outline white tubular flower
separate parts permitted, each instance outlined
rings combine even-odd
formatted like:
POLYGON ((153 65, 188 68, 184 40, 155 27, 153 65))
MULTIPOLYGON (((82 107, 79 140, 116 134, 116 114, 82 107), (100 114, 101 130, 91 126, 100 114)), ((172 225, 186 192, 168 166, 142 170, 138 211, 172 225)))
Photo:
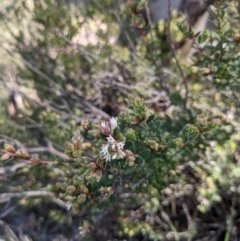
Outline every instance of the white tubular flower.
POLYGON ((111 117, 109 121, 110 121, 111 130, 113 133, 114 129, 118 126, 116 119, 113 117, 111 117))
POLYGON ((120 142, 116 145, 118 145, 118 149, 123 149, 125 144, 124 142, 120 142))
POLYGON ((107 127, 107 122, 105 121, 101 121, 101 128, 106 129, 107 127))
POLYGON ((109 149, 109 144, 108 143, 104 145, 103 144, 100 154, 100 156, 108 162, 109 161, 111 161, 111 156, 108 149, 109 149))
POLYGON ((114 154, 112 157, 113 160, 117 158, 117 154, 114 154))
POLYGON ((123 159, 126 155, 123 148, 124 148, 125 142, 119 142, 116 140, 110 135, 111 136, 107 137, 107 144, 103 145, 100 154, 100 156, 108 162, 109 161, 116 159, 123 159))
POLYGON ((117 144, 117 148, 118 156, 120 159, 123 159, 126 155, 123 148, 124 148, 125 143, 124 142, 120 142, 117 144))
POLYGON ((101 123, 100 132, 105 135, 108 136, 110 133, 111 135, 111 126, 109 121, 102 121, 101 123))
POLYGON ((112 134, 113 134, 114 129, 118 126, 117 123, 116 119, 113 117, 112 116, 109 120, 105 121, 101 121, 100 130, 101 133, 107 136, 111 135, 112 134))
POLYGON ((109 144, 115 144, 117 142, 110 134, 110 136, 106 138, 109 144))

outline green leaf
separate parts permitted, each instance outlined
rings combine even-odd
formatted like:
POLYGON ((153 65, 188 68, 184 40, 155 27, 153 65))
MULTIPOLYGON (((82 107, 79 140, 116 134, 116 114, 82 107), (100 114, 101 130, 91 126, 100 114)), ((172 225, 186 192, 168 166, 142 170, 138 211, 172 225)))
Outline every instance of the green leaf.
POLYGON ((113 133, 115 138, 118 138, 120 133, 120 129, 121 128, 117 127, 115 128, 113 133))
POLYGON ((142 165, 144 163, 144 159, 140 156, 136 157, 135 163, 139 165, 142 165))
POLYGON ((154 120, 155 116, 156 115, 150 115, 148 118, 147 122, 149 122, 153 120, 154 120))
POLYGON ((146 149, 143 150, 138 154, 146 161, 149 156, 150 152, 150 150, 146 148, 146 149))
POLYGON ((135 153, 135 147, 134 142, 131 141, 127 141, 125 144, 125 149, 129 149, 130 150, 134 153, 135 153))
POLYGON ((125 171, 125 174, 129 174, 133 172, 136 168, 135 166, 131 167, 128 166, 125 171))
POLYGON ((80 175, 81 175, 86 172, 89 168, 86 166, 84 166, 80 168, 79 171, 80 175))
POLYGON ((210 6, 210 7, 213 12, 216 13, 217 13, 217 8, 213 5, 210 6))
POLYGON ((199 44, 203 43, 208 39, 208 35, 207 31, 203 31, 202 33, 198 38, 198 42, 199 44))

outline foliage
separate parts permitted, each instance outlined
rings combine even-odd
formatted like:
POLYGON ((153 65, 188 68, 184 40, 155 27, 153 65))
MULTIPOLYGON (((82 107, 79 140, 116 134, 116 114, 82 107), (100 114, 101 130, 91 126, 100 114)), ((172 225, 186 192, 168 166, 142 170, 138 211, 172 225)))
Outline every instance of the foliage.
MULTIPOLYGON (((25 226, 22 231, 34 240, 48 240, 59 239, 60 233, 71 239, 74 235, 80 240, 107 240, 101 220, 107 220, 108 213, 116 222, 115 226, 111 224, 105 229, 119 240, 173 240, 196 239, 201 237, 201 226, 194 217, 198 215, 204 224, 204 216, 230 195, 231 204, 223 218, 225 240, 229 240, 240 219, 237 213, 239 174, 239 76, 239 9, 234 1, 217 1, 211 8, 215 14, 214 27, 211 31, 207 29, 201 33, 193 33, 184 20, 173 13, 171 23, 160 22, 158 26, 150 26, 146 20, 145 1, 114 2, 105 0, 81 2, 74 4, 50 0, 41 1, 19 0, 5 7, 1 16, 4 30, 12 37, 9 46, 2 45, 15 62, 14 72, 7 71, 8 65, 2 65, 3 100, 0 106, 1 168, 0 188, 4 202, 12 202, 17 215, 25 210, 36 215, 37 225, 32 233, 25 226), (194 40, 197 53, 186 61, 172 46, 183 38, 194 40), (16 105, 16 96, 21 96, 24 105, 16 105), (187 205, 185 199, 194 201, 187 205), (9 110, 14 106, 14 114, 9 110)), ((4 226, 9 222, 8 213, 3 212, 4 226)), ((9 229, 5 228, 5 239, 11 237, 9 229)), ((213 214, 208 220, 215 219, 213 214)), ((209 238, 207 231, 204 235, 209 238)))

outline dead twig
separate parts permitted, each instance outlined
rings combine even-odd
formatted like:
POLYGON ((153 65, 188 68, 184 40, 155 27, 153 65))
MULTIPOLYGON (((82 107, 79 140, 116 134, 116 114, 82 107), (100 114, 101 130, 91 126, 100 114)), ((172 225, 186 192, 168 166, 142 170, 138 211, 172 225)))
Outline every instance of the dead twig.
POLYGON ((3 168, 0 168, 0 175, 5 175, 9 174, 14 173, 19 169, 25 167, 30 166, 30 161, 26 161, 22 163, 18 163, 12 166, 7 167, 3 168))
POLYGON ((15 209, 17 209, 15 208, 19 205, 15 205, 9 208, 1 214, 0 215, 0 219, 1 219, 5 217, 11 212, 15 209))
POLYGON ((64 160, 69 160, 69 157, 65 154, 57 150, 52 146, 50 145, 51 146, 43 147, 38 147, 28 148, 26 149, 28 153, 48 153, 53 155, 59 158, 66 159, 64 160))
POLYGON ((28 191, 20 192, 8 193, 4 193, 0 194, 0 199, 9 198, 9 199, 12 198, 29 197, 41 197, 46 196, 53 197, 53 193, 47 190, 40 190, 36 191, 28 191))

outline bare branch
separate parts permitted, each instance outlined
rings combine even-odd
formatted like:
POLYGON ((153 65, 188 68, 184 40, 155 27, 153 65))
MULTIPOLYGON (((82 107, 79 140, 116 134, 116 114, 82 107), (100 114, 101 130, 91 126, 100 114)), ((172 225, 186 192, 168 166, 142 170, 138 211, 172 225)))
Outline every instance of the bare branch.
POLYGON ((4 168, 0 168, 0 175, 4 175, 14 173, 19 169, 25 167, 26 167, 30 165, 30 161, 26 161, 22 163, 18 163, 12 166, 9 166, 4 168))
POLYGON ((52 146, 48 146, 46 147, 40 147, 28 148, 26 149, 28 153, 38 153, 45 152, 55 155, 57 157, 67 160, 69 160, 69 157, 63 153, 57 150, 52 146))
POLYGON ((76 50, 90 63, 93 63, 93 60, 95 60, 99 58, 95 55, 92 55, 94 54, 88 52, 82 48, 80 44, 76 44, 72 42, 72 40, 68 38, 61 33, 62 32, 56 31, 57 36, 61 38, 65 41, 76 50))
POLYGON ((15 205, 9 208, 1 214, 0 215, 0 219, 1 219, 5 217, 11 212, 15 209, 17 209, 15 208, 19 205, 15 205))
POLYGON ((182 82, 185 87, 185 94, 184 105, 184 109, 187 110, 187 106, 188 94, 189 93, 187 81, 186 77, 184 75, 183 69, 181 67, 178 59, 174 48, 172 44, 171 31, 171 22, 172 18, 171 11, 171 2, 172 1, 168 0, 168 17, 167 30, 167 34, 170 46, 172 52, 178 68, 182 78, 182 82))
POLYGON ((49 191, 45 190, 40 190, 36 191, 26 191, 22 192, 8 193, 4 193, 0 194, 0 199, 8 198, 12 198, 27 197, 37 197, 46 196, 53 197, 53 193, 49 191))

